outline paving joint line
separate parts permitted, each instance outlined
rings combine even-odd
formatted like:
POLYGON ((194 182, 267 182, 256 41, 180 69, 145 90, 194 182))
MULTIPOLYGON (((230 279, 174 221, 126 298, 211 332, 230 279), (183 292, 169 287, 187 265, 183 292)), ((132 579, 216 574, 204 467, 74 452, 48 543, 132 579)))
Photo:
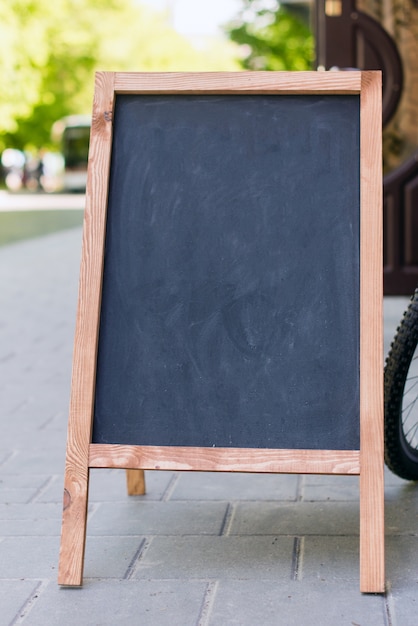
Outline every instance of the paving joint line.
POLYGON ((19 610, 15 618, 10 622, 9 626, 17 626, 23 623, 26 619, 36 603, 40 596, 46 589, 48 587, 49 581, 47 580, 40 580, 34 590, 27 599, 19 610))
POLYGON ((296 581, 300 581, 302 577, 302 571, 304 548, 304 537, 296 536, 294 539, 292 554, 291 573, 291 580, 296 581))
POLYGON ((226 509, 224 517, 222 521, 221 526, 219 533, 219 536, 229 536, 231 529, 232 523, 235 516, 236 508, 234 504, 228 503, 226 509))
POLYGON ((44 482, 37 490, 34 495, 33 495, 27 500, 26 504, 30 504, 36 502, 40 496, 42 496, 48 489, 56 480, 57 476, 49 476, 44 482))
POLYGON ((170 500, 172 494, 178 481, 180 476, 179 472, 174 472, 174 473, 169 482, 163 494, 162 495, 161 500, 162 502, 166 502, 170 500))
POLYGON ((197 621, 196 626, 208 626, 209 621, 217 591, 219 582, 216 580, 207 583, 199 616, 197 621))
POLYGON ((0 467, 2 467, 11 460, 18 454, 16 450, 12 450, 8 455, 6 455, 4 459, 0 463, 0 467))
POLYGON ((90 503, 89 501, 88 505, 87 518, 87 525, 91 519, 96 513, 100 508, 101 503, 95 503, 97 502, 90 503))
POLYGON ((298 475, 296 490, 296 499, 295 497, 296 502, 300 502, 304 501, 305 489, 306 479, 305 475, 298 475))
POLYGON ((383 597, 384 607, 385 626, 396 626, 396 621, 395 612, 394 601, 391 589, 391 585, 390 581, 386 581, 386 591, 383 597))
POLYGON ((56 415, 54 415, 50 417, 44 422, 39 426, 37 430, 41 431, 46 429, 48 425, 52 423, 56 417, 56 415))
POLYGON ((144 537, 140 543, 138 548, 130 562, 126 571, 123 577, 124 580, 129 580, 133 577, 139 566, 141 560, 144 555, 147 551, 151 543, 152 538, 144 537))

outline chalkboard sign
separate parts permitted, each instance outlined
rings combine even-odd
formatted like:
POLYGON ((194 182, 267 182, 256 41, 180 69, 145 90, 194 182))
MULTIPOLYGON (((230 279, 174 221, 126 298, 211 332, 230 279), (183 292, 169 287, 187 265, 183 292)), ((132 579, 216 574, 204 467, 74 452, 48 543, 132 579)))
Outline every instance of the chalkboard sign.
MULTIPOLYGON (((381 198, 380 73, 241 73, 231 74, 98 74, 94 106, 68 441, 64 519, 75 519, 87 502, 87 468, 93 467, 361 474, 363 502, 370 503, 372 482, 379 484, 372 513, 366 513, 362 542, 374 564, 362 557, 362 590, 379 591, 384 581, 382 556, 376 566, 375 547, 382 554, 382 509, 381 198)), ((81 584, 83 556, 73 550, 76 532, 63 524, 60 584, 81 584)))
POLYGON ((213 95, 117 95, 115 107, 97 371, 93 443, 260 448, 359 449, 359 114, 359 96, 213 95))

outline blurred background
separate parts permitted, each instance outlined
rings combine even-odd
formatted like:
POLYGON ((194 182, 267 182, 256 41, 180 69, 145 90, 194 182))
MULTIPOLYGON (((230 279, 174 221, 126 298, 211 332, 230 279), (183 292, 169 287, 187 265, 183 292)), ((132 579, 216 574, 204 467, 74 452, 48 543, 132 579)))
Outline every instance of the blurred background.
POLYGON ((280 6, 275 0, 210 0, 199 2, 187 0, 55 0, 9 0, 0 7, 0 74, 3 80, 0 95, 0 147, 2 171, 0 185, 12 191, 84 191, 85 183, 94 77, 95 70, 142 71, 194 71, 254 69, 311 69, 313 59, 313 39, 310 26, 309 3, 292 3, 280 6))
MULTIPOLYGON (((282 70, 381 69, 383 78, 384 252, 384 287, 386 295, 405 295, 413 292, 418 278, 418 0, 228 0, 53 0, 10 0, 0 3, 0 239, 8 240, 6 221, 16 221, 15 217, 3 215, 6 211, 62 208, 62 194, 72 195, 71 208, 82 208, 75 198, 85 192, 90 122, 95 71, 167 71, 282 70), (42 205, 33 199, 43 197, 42 205), (47 204, 52 196, 55 204, 47 204)), ((23 227, 13 226, 13 232, 23 232, 23 227)))

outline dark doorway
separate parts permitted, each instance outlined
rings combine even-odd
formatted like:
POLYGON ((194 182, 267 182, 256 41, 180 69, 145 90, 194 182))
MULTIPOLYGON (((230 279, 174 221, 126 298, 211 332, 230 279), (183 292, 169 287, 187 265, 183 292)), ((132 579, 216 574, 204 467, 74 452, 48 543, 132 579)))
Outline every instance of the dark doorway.
MULTIPOLYGON (((344 69, 382 69, 383 85, 383 126, 387 127, 396 113, 404 88, 405 64, 393 39, 377 20, 371 16, 357 9, 356 0, 316 0, 316 33, 317 65, 329 70, 333 67, 344 69)), ((409 295, 413 292, 418 282, 418 142, 395 168, 386 167, 384 181, 384 295, 409 295)))

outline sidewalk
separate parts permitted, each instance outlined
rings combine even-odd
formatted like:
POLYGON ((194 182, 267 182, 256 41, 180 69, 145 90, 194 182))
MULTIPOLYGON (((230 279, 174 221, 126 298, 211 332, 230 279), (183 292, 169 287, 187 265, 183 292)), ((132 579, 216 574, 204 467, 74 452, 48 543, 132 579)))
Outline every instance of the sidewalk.
MULTIPOLYGON (((386 472, 386 561, 388 593, 384 596, 359 594, 359 514, 357 477, 146 472, 147 496, 127 497, 124 470, 96 470, 91 472, 88 527, 83 588, 58 588, 57 575, 68 401, 82 229, 76 228, 0 248, 0 626, 23 624, 30 626, 95 626, 127 624, 146 626, 303 626, 307 625, 416 626, 418 603, 418 488, 386 472)), ((385 344, 387 349, 408 299, 402 298, 385 299, 385 344)))

